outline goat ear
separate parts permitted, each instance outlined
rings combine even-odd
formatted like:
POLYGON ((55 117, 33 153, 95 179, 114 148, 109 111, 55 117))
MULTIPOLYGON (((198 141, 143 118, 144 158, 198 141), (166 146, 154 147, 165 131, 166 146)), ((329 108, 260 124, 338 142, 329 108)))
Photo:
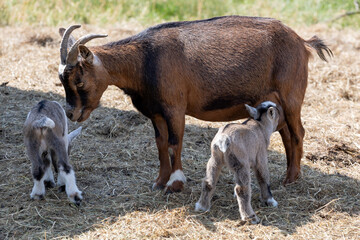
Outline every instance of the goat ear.
POLYGON ((269 119, 274 120, 275 120, 275 108, 274 107, 270 107, 267 111, 267 116, 268 114, 269 119))
POLYGON ((68 142, 71 143, 73 139, 74 139, 81 133, 82 127, 80 127, 78 128, 70 133, 69 132, 68 138, 68 142))
POLYGON ((246 109, 251 117, 254 119, 257 119, 259 114, 256 108, 250 106, 246 104, 245 105, 246 109))
POLYGON ((92 53, 87 47, 83 45, 79 45, 79 50, 81 57, 87 61, 87 62, 92 63, 93 63, 93 61, 94 57, 92 53))
MULTIPOLYGON (((67 48, 70 49, 72 45, 76 42, 76 39, 71 35, 70 34, 68 41, 67 48)), ((65 33, 66 29, 61 27, 60 29, 59 27, 59 33, 62 38, 64 34, 65 33)))

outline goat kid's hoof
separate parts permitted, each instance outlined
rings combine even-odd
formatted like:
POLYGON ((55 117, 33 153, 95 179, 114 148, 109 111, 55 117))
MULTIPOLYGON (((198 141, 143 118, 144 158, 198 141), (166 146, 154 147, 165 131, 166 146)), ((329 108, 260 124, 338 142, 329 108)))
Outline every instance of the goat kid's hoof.
POLYGON ((203 206, 198 202, 195 204, 195 211, 198 212, 204 212, 209 211, 210 208, 209 207, 207 208, 203 206))
POLYGON ((265 205, 271 207, 277 207, 278 206, 278 202, 273 198, 269 198, 269 199, 265 201, 265 205))
POLYGON ((66 187, 64 186, 66 185, 63 185, 58 187, 58 191, 59 193, 64 192, 65 192, 66 187))
POLYGON ((83 198, 82 197, 81 193, 80 191, 69 195, 68 197, 70 201, 78 206, 80 206, 81 203, 83 198))
POLYGON ((56 185, 54 181, 44 181, 44 184, 46 188, 54 188, 56 185))
POLYGON ((44 200, 44 194, 31 194, 30 196, 32 200, 44 200))
POLYGON ((260 223, 260 219, 255 215, 248 217, 244 219, 242 219, 242 220, 251 224, 258 224, 260 223))

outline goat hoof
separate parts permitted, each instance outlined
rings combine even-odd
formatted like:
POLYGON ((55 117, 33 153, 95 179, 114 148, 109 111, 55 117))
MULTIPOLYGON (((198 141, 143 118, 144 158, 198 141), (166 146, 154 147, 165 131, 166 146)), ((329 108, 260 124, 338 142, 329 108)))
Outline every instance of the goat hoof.
POLYGON ((255 215, 256 216, 251 217, 250 222, 252 224, 259 224, 260 223, 260 219, 255 215))
POLYGON ((152 185, 152 191, 161 190, 165 188, 166 187, 162 184, 160 184, 156 182, 152 185))
POLYGON ((288 171, 285 179, 283 182, 283 185, 287 185, 295 182, 300 176, 300 171, 292 172, 293 171, 288 171))
POLYGON ((56 186, 55 182, 50 180, 51 181, 44 181, 44 184, 46 188, 54 188, 56 186))
POLYGON ((33 194, 32 196, 31 194, 31 199, 36 200, 44 200, 44 195, 42 194, 33 194))
POLYGON ((181 192, 183 189, 184 183, 181 181, 174 181, 170 186, 166 186, 165 193, 168 194, 177 192, 181 192))
POLYGON ((294 183, 297 179, 299 177, 286 177, 284 181, 283 180, 283 185, 288 185, 294 183))
POLYGON ((65 185, 61 186, 59 186, 58 191, 59 193, 64 192, 66 188, 65 189, 65 185))
POLYGON ((80 205, 82 201, 82 199, 81 192, 76 192, 76 193, 69 195, 69 200, 73 203, 78 206, 80 206, 80 205))

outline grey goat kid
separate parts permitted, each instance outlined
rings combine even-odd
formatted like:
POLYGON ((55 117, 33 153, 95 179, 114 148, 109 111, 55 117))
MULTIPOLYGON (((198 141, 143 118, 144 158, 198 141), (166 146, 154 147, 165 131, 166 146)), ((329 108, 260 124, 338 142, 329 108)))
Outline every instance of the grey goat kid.
POLYGON ((244 104, 251 117, 241 124, 231 123, 219 129, 211 144, 211 157, 207 164, 206 176, 202 183, 202 190, 200 198, 195 207, 195 211, 206 211, 210 209, 210 202, 214 192, 216 183, 222 168, 225 163, 234 174, 236 186, 234 190, 239 206, 240 215, 242 220, 249 221, 254 224, 259 223, 259 219, 256 215, 251 206, 251 181, 250 168, 254 168, 261 192, 261 199, 266 205, 276 207, 277 203, 274 199, 270 190, 270 177, 268 169, 267 148, 269 144, 271 135, 276 129, 283 109, 271 101, 267 101, 262 103, 255 108, 244 104))
POLYGON ((74 171, 69 163, 69 145, 74 138, 79 135, 81 131, 81 127, 68 134, 68 127, 65 112, 58 102, 43 100, 30 110, 24 125, 24 140, 28 156, 32 163, 32 172, 34 183, 32 191, 30 195, 32 199, 43 199, 45 194, 45 185, 49 187, 55 187, 54 178, 50 163, 52 162, 55 170, 58 174, 57 184, 60 190, 65 190, 70 201, 80 206, 82 198, 82 193, 78 188, 76 184, 75 175, 74 171))

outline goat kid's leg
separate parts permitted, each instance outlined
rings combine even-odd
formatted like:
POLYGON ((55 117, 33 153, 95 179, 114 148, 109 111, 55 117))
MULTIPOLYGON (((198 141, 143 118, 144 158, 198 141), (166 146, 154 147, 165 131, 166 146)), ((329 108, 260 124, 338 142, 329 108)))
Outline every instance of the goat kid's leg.
POLYGON ((46 188, 54 188, 56 186, 53 173, 51 167, 51 157, 46 151, 46 155, 44 157, 43 161, 46 165, 46 167, 44 177, 44 183, 46 188))
POLYGON ((153 190, 159 189, 163 189, 168 181, 170 177, 172 167, 170 162, 168 150, 168 130, 167 125, 165 119, 160 116, 155 116, 152 120, 155 132, 156 142, 158 150, 160 165, 159 174, 155 182, 152 187, 153 190))
POLYGON ((68 166, 60 166, 59 169, 59 178, 65 185, 65 190, 69 200, 79 206, 83 198, 82 197, 82 193, 78 188, 76 184, 76 180, 74 171, 70 165, 66 165, 68 166))
POLYGON ((291 141, 290 140, 291 145, 291 149, 290 160, 288 163, 287 174, 283 184, 288 184, 294 182, 300 175, 300 171, 301 167, 300 164, 303 152, 303 140, 305 133, 305 131, 302 125, 300 117, 300 110, 293 113, 285 113, 291 141))
POLYGON ((182 166, 181 159, 182 144, 185 124, 185 114, 177 114, 176 116, 172 116, 168 121, 168 132, 169 152, 172 166, 172 170, 169 181, 166 184, 166 193, 180 192, 183 188, 186 181, 186 178, 183 172, 182 166))
POLYGON ((53 174, 51 167, 50 165, 46 170, 45 173, 44 179, 44 183, 46 188, 54 188, 56 186, 53 174))
POLYGON ((236 194, 239 207, 239 213, 240 211, 241 219, 244 221, 248 221, 253 224, 258 224, 260 221, 253 210, 252 206, 251 205, 251 185, 250 168, 246 166, 241 166, 243 167, 236 168, 235 171, 235 177, 236 185, 234 189, 234 191, 236 194))
POLYGON ((265 205, 275 207, 278 205, 277 201, 274 199, 270 189, 270 177, 268 167, 267 152, 266 154, 266 151, 261 154, 259 154, 259 157, 256 165, 255 174, 257 178, 260 187, 261 195, 261 200, 265 205))
POLYGON ((206 176, 202 182, 201 196, 200 197, 198 201, 195 205, 195 211, 208 211, 210 208, 211 204, 210 204, 213 194, 215 190, 216 184, 218 180, 221 170, 224 164, 223 157, 224 156, 217 152, 213 152, 211 157, 207 163, 206 176))
POLYGON ((30 195, 31 199, 39 200, 44 199, 45 193, 45 186, 44 181, 45 177, 45 173, 44 169, 40 166, 33 166, 32 168, 32 172, 34 183, 34 185, 32 191, 30 195))

